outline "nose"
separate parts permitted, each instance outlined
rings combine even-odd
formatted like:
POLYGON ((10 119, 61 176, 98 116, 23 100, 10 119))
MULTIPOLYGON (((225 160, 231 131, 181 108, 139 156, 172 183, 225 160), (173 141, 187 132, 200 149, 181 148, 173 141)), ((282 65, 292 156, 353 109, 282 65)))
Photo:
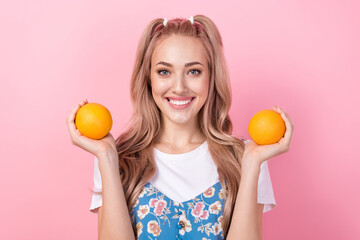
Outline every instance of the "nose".
POLYGON ((188 89, 185 76, 184 76, 180 74, 173 79, 173 92, 178 94, 187 92, 188 90, 188 89))

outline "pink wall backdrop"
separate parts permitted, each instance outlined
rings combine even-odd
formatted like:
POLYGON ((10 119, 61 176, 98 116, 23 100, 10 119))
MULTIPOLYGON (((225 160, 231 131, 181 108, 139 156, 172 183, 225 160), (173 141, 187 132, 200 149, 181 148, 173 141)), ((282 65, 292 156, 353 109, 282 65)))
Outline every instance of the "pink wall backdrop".
POLYGON ((278 105, 290 114, 295 127, 292 145, 289 152, 268 161, 277 204, 277 208, 263 215, 263 239, 299 240, 308 239, 360 239, 359 216, 360 193, 358 185, 359 167, 359 142, 360 18, 358 1, 289 1, 285 0, 225 1, 180 1, 176 3, 160 1, 15 1, 0 1, 0 49, 1 163, 0 174, 1 200, 0 239, 97 239, 97 216, 89 211, 91 195, 88 189, 93 187, 93 156, 71 144, 66 125, 66 118, 73 106, 84 98, 101 103, 108 107, 114 117, 113 135, 118 136, 123 130, 132 110, 129 95, 129 81, 133 65, 137 43, 146 24, 155 17, 174 18, 203 14, 212 18, 221 31, 232 81, 233 101, 231 112, 235 134, 248 136, 247 125, 252 115, 258 111, 278 105))

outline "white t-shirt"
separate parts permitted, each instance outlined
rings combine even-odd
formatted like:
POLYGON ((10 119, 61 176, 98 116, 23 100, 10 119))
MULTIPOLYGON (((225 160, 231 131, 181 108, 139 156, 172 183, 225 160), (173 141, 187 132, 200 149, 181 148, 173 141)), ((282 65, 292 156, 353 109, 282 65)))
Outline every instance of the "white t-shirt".
MULTIPOLYGON (((162 152, 154 147, 153 150, 156 166, 156 172, 149 182, 155 186, 160 191, 172 200, 179 202, 183 202, 191 199, 197 196, 219 181, 219 176, 217 172, 217 168, 213 160, 209 151, 207 141, 192 151, 180 154, 170 154, 162 152)), ((272 210, 276 205, 269 171, 267 161, 262 163, 258 182, 258 189, 257 202, 264 204, 264 212, 272 210)), ((94 191, 101 191, 102 187, 100 170, 98 166, 98 160, 95 156, 94 165, 94 191)), ((91 212, 97 213, 97 208, 102 206, 102 196, 93 194, 90 209, 91 212)))

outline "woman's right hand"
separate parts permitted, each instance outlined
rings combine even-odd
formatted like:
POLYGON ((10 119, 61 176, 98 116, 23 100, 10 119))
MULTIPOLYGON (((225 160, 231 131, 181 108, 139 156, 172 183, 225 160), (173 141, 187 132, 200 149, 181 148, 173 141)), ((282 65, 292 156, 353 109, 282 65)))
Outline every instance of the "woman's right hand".
POLYGON ((81 134, 79 130, 76 127, 75 122, 75 118, 78 111, 82 106, 88 103, 88 100, 83 100, 73 108, 67 119, 67 124, 69 133, 71 138, 72 144, 77 146, 93 154, 98 158, 104 154, 116 154, 113 156, 117 156, 117 152, 116 147, 115 140, 110 132, 104 137, 102 139, 96 140, 89 138, 81 134))

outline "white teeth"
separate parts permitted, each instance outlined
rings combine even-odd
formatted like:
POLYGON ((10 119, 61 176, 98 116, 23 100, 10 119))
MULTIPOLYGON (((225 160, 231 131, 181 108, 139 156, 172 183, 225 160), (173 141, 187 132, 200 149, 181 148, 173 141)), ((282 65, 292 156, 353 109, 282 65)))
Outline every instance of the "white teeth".
POLYGON ((173 100, 169 99, 172 104, 179 105, 183 105, 187 104, 192 100, 190 99, 191 100, 181 101, 173 100))

